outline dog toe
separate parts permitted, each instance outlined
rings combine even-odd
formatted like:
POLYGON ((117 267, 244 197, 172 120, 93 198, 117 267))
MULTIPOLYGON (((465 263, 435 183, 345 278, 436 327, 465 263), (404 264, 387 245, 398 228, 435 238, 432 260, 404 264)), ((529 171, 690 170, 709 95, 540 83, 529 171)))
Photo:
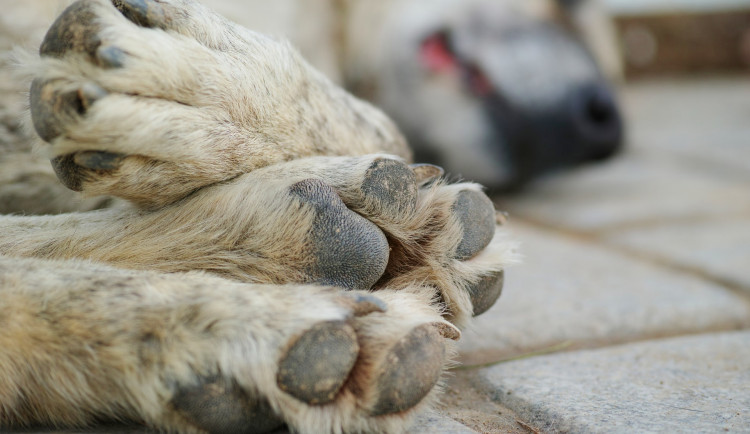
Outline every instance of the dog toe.
POLYGON ((491 200, 484 194, 478 191, 470 190, 465 190, 460 192, 453 206, 453 212, 460 221, 463 231, 463 238, 455 249, 454 259, 465 260, 471 258, 484 249, 491 241, 494 236, 496 219, 494 206, 491 200))
POLYGON ((283 357, 279 365, 277 380, 279 387, 287 393, 304 402, 313 405, 325 404, 332 401, 346 380, 357 359, 359 348, 355 331, 343 321, 329 321, 314 326, 295 341, 283 357))
POLYGON ((389 246, 384 234, 372 223, 347 208, 332 188, 320 180, 308 179, 296 183, 290 187, 292 193, 314 209, 314 216, 310 232, 311 256, 312 260, 307 271, 311 282, 339 286, 346 288, 369 289, 382 275, 388 262, 389 246))
POLYGON ((377 377, 376 387, 378 391, 378 398, 371 408, 371 414, 377 416, 405 411, 417 405, 436 385, 441 375, 446 354, 444 339, 437 328, 429 324, 424 324, 413 329, 403 338, 392 347, 387 356, 377 377))
POLYGON ((173 408, 186 420, 203 431, 220 434, 241 433, 263 433, 271 431, 281 426, 283 422, 276 416, 266 401, 250 399, 246 393, 238 386, 221 378, 214 377, 201 380, 198 385, 193 385, 179 389, 171 401, 173 408))
POLYGON ((504 283, 504 271, 499 271, 483 277, 475 284, 471 286, 468 291, 473 307, 473 315, 477 316, 487 311, 498 299, 501 295, 504 283))

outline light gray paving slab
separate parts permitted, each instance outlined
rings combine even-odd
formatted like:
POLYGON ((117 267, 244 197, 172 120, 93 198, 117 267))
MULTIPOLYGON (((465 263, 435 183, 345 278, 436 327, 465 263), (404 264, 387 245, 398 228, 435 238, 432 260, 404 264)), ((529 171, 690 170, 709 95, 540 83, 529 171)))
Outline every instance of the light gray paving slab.
POLYGON ((515 411, 529 423, 545 432, 608 433, 750 432, 750 331, 702 335, 652 341, 602 349, 559 354, 506 363, 485 370, 482 374, 494 390, 494 399, 515 411))
POLYGON ((430 413, 420 417, 409 430, 409 434, 477 434, 477 432, 449 417, 436 413, 430 413))
POLYGON ((750 217, 746 218, 692 223, 678 223, 611 233, 607 235, 606 240, 616 245, 624 247, 631 251, 644 252, 666 262, 692 269, 737 287, 750 291, 750 217))
POLYGON ((750 82, 746 77, 726 78, 714 79, 664 79, 644 81, 629 84, 623 93, 623 102, 628 120, 629 146, 649 152, 650 156, 680 161, 692 169, 722 177, 750 180, 750 125, 747 121, 750 114, 750 82))
POLYGON ((606 163, 556 175, 541 181, 522 196, 498 199, 498 207, 510 211, 511 215, 531 220, 553 227, 590 233, 661 222, 722 219, 728 216, 750 216, 750 187, 747 182, 733 181, 695 172, 672 161, 654 160, 641 155, 639 150, 631 150, 625 155, 606 163))
POLYGON ((524 256, 523 263, 506 271, 506 286, 500 299, 489 311, 475 319, 471 328, 464 331, 460 344, 463 361, 470 364, 487 362, 529 351, 547 348, 566 341, 585 346, 638 340, 650 337, 733 329, 750 326, 750 304, 747 299, 720 286, 679 272, 673 272, 590 243, 569 238, 513 221, 509 226, 521 244, 520 250, 524 256))

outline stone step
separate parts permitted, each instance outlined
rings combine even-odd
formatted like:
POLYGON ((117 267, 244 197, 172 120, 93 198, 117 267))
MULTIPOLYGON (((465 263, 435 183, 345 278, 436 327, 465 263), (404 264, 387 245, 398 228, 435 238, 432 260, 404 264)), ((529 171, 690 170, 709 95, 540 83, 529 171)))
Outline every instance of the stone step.
POLYGON ((464 331, 460 346, 464 363, 484 363, 569 342, 573 346, 587 347, 693 333, 733 330, 750 327, 750 302, 746 298, 715 284, 688 274, 676 272, 612 251, 607 248, 512 221, 509 226, 522 243, 523 263, 507 270, 505 292, 490 310, 476 318, 471 328, 464 331))
POLYGON ((685 432, 750 432, 750 330, 648 341, 600 349, 557 354, 505 363, 484 370, 481 374, 493 390, 493 399, 516 412, 532 426, 544 432, 611 433, 656 432, 672 433, 685 432))

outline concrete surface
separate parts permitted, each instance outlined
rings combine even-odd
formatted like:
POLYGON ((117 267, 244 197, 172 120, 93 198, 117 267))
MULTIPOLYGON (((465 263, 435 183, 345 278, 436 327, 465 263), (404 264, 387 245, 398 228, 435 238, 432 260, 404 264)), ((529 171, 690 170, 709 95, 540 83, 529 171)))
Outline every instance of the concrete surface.
MULTIPOLYGON (((607 163, 549 177, 518 197, 497 199, 498 206, 507 210, 527 261, 506 274, 506 290, 497 305, 477 320, 473 329, 465 334, 461 346, 467 367, 457 375, 457 385, 492 400, 528 432, 750 432, 750 152, 750 80, 737 78, 649 81, 627 85, 622 94, 629 123, 629 144, 622 156, 607 163)), ((448 414, 480 432, 503 432, 488 430, 452 409, 448 414)))
POLYGON ((750 428, 750 331, 744 331, 656 340, 587 351, 572 352, 528 359, 504 364, 485 370, 484 375, 489 383, 494 385, 494 396, 497 401, 516 409, 532 425, 544 431, 589 432, 663 432, 667 433, 690 432, 742 431, 750 428))

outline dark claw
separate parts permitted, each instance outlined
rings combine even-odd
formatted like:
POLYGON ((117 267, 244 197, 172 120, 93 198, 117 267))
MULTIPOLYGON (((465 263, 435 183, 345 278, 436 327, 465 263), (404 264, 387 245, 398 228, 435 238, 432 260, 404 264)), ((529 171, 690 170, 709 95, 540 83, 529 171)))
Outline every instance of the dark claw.
POLYGON ((409 166, 415 174, 417 185, 423 185, 427 183, 443 176, 444 172, 443 168, 435 165, 429 164, 412 164, 409 166))
POLYGON ((107 91, 92 83, 88 83, 75 90, 60 91, 59 88, 64 88, 58 80, 46 81, 35 79, 32 83, 30 91, 30 105, 33 124, 38 135, 44 140, 48 142, 61 135, 64 131, 64 125, 74 122, 81 116, 99 99, 107 95, 107 91))
POLYGON ((494 206, 490 199, 483 193, 471 190, 465 190, 458 193, 458 198, 453 206, 453 210, 461 223, 463 230, 463 239, 457 247, 454 257, 460 260, 465 260, 474 256, 486 247, 491 241, 494 236, 496 219, 494 206))
POLYGON ((324 404, 332 401, 348 377, 350 372, 356 361, 359 353, 359 347, 355 331, 343 321, 330 321, 315 325, 295 341, 279 363, 279 371, 277 375, 277 383, 283 391, 308 404, 315 405, 324 404))
POLYGON ((361 186, 361 190, 368 200, 372 200, 382 208, 375 211, 380 215, 388 216, 395 218, 412 213, 416 206, 417 196, 417 186, 415 174, 407 165, 399 161, 391 159, 378 159, 372 163, 366 172, 364 180, 361 186))
POLYGON ((268 403, 263 400, 251 400, 240 387, 221 378, 211 378, 203 381, 199 384, 180 389, 174 396, 171 402, 174 409, 190 422, 200 429, 210 433, 221 434, 241 433, 246 434, 265 433, 280 427, 283 423, 273 412, 268 403))
POLYGON ((370 313, 377 312, 387 312, 387 305, 381 300, 373 296, 353 293, 341 293, 342 300, 352 311, 355 317, 364 316, 370 313))
POLYGON ((101 42, 98 35, 99 27, 95 22, 96 16, 90 4, 84 1, 78 1, 69 6, 53 23, 47 32, 40 48, 40 56, 61 57, 69 51, 89 54, 93 58, 101 42))
POLYGON ((74 162, 72 155, 64 155, 50 160, 55 173, 60 181, 68 188, 74 191, 82 191, 81 183, 82 179, 81 167, 74 162))
POLYGON ((316 212, 310 232, 312 251, 309 255, 314 259, 306 271, 311 282, 321 284, 338 286, 351 289, 369 289, 375 284, 385 271, 389 255, 389 247, 384 234, 374 224, 348 209, 331 187, 319 180, 309 179, 294 184, 290 188, 291 193, 312 206, 316 212))
POLYGON ((142 27, 152 28, 154 27, 161 28, 165 28, 166 24, 166 19, 164 10, 162 6, 153 0, 113 0, 112 3, 128 20, 142 27))
POLYGON ((391 349, 384 362, 382 371, 377 376, 378 399, 369 413, 375 416, 396 413, 409 409, 417 405, 434 387, 438 381, 443 369, 446 352, 443 338, 435 327, 429 324, 424 324, 415 328, 391 349))
POLYGON ((469 291, 470 296, 473 306, 473 315, 477 316, 489 310, 501 295, 504 283, 504 272, 500 271, 484 277, 475 285, 469 291))
POLYGON ((73 159, 76 164, 89 169, 98 170, 113 170, 118 168, 125 156, 121 154, 99 151, 82 151, 75 154, 73 159))
POLYGON ((101 46, 97 49, 96 56, 99 66, 106 68, 118 68, 123 67, 126 55, 124 51, 117 47, 113 46, 101 46))
POLYGON ((435 322, 430 324, 439 332, 442 337, 453 340, 459 340, 461 336, 461 333, 459 329, 453 325, 447 322, 435 322))
POLYGON ((80 109, 78 110, 78 114, 83 115, 97 101, 108 95, 108 91, 93 83, 86 83, 77 90, 77 96, 80 102, 80 109))

